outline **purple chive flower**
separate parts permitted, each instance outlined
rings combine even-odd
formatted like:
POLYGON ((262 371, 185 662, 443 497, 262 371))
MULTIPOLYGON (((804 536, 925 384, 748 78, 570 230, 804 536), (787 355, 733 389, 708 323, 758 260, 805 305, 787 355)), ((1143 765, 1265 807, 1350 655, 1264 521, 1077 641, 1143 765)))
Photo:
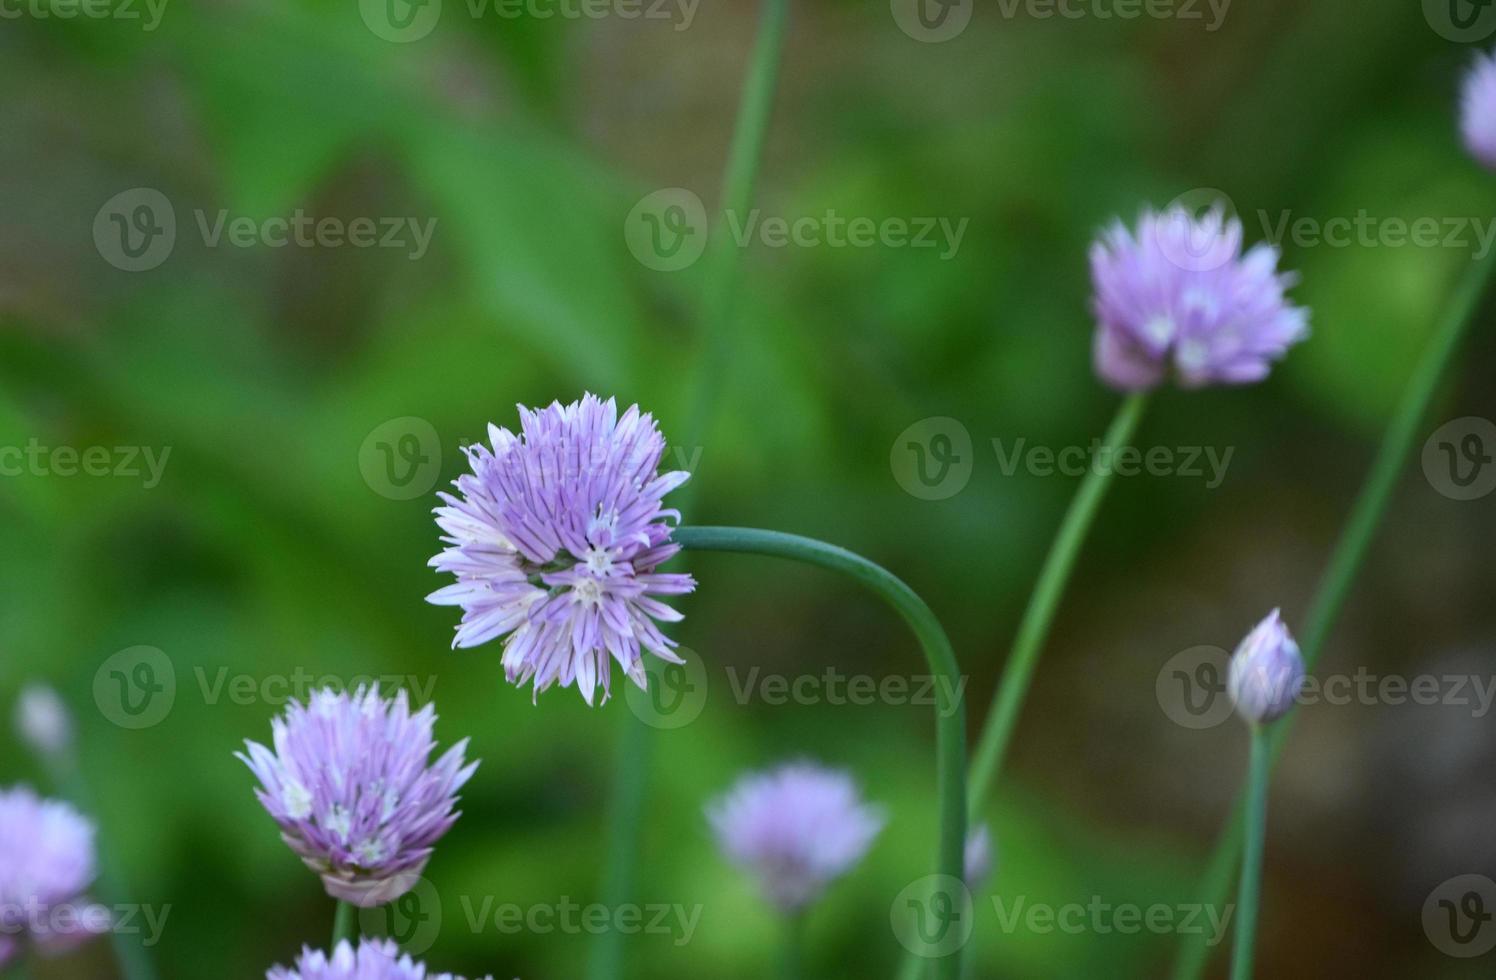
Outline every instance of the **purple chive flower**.
POLYGON ((1290 711, 1304 681, 1305 669, 1298 646, 1280 619, 1279 610, 1275 609, 1244 638, 1231 659, 1228 677, 1228 692, 1241 716, 1253 724, 1275 721, 1290 711))
POLYGON ((29 946, 46 955, 63 952, 109 927, 108 911, 99 906, 89 904, 84 894, 95 879, 95 825, 67 803, 41 798, 27 787, 0 792, 0 968, 23 954, 29 946))
POLYGON ((864 804, 850 775, 800 761, 768 772, 747 774, 730 791, 707 807, 707 815, 720 847, 729 861, 755 878, 766 900, 784 913, 795 913, 814 902, 830 882, 848 872, 861 860, 886 822, 880 810, 864 804))
POLYGON ((1496 169, 1496 55, 1479 55, 1464 79, 1461 102, 1461 128, 1464 142, 1468 150, 1480 163, 1489 168, 1496 169))
POLYGON ((983 885, 994 870, 995 860, 991 834, 989 828, 985 823, 976 828, 968 835, 964 853, 964 880, 968 888, 975 890, 983 885))
POLYGON ((412 716, 404 690, 392 700, 380 699, 377 687, 349 694, 323 690, 312 694, 307 707, 294 700, 272 724, 274 752, 257 743, 246 741, 247 754, 237 754, 260 780, 256 796, 280 827, 284 841, 323 881, 329 895, 366 908, 388 903, 412 889, 426 866, 436 841, 457 821, 456 794, 476 770, 477 762, 464 766, 465 738, 432 763, 434 708, 429 704, 412 716))
POLYGON ((43 684, 28 684, 21 692, 16 709, 16 730, 22 739, 41 755, 54 756, 68 751, 72 745, 72 721, 69 712, 54 689, 43 684))
POLYGON ((689 479, 686 472, 657 473, 666 445, 652 416, 632 406, 619 418, 615 402, 588 394, 579 402, 533 410, 520 406, 521 434, 489 425, 490 446, 472 445, 466 450, 472 470, 454 483, 462 499, 443 493, 445 505, 435 510, 448 547, 429 562, 458 581, 429 595, 428 602, 464 608, 453 646, 472 647, 505 636, 503 664, 508 680, 521 686, 533 678, 536 695, 553 684, 575 685, 590 706, 599 682, 608 699, 612 658, 641 689, 647 685, 640 647, 669 662, 683 663, 654 621, 680 621, 681 615, 654 597, 689 593, 696 586, 690 575, 656 573, 656 568, 680 550, 669 539, 679 512, 662 507, 663 496, 689 479))
POLYGON ((401 953, 396 945, 388 940, 366 940, 362 941, 356 950, 346 941, 340 942, 330 958, 322 952, 305 949, 293 969, 275 967, 267 973, 266 980, 463 980, 453 975, 429 973, 424 965, 401 953))
POLYGON ((1093 245, 1089 256, 1094 290, 1093 308, 1098 322, 1094 343, 1095 369, 1104 381, 1121 390, 1145 390, 1159 385, 1172 373, 1184 388, 1257 382, 1268 376, 1270 364, 1308 335, 1308 311, 1291 304, 1284 295, 1296 277, 1277 271, 1278 250, 1260 243, 1242 255, 1242 224, 1216 208, 1197 220, 1179 205, 1163 214, 1144 211, 1135 236, 1118 221, 1093 245))

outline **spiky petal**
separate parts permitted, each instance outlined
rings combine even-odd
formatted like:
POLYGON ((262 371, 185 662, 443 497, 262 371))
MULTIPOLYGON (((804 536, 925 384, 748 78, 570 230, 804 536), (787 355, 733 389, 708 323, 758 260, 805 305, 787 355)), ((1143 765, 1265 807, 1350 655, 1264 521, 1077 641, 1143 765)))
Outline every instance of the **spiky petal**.
POLYGON ((397 946, 389 940, 366 940, 362 941, 356 949, 346 941, 340 942, 330 957, 320 951, 305 949, 294 968, 274 967, 267 973, 266 980, 464 980, 451 974, 428 973, 425 965, 400 952, 397 946))

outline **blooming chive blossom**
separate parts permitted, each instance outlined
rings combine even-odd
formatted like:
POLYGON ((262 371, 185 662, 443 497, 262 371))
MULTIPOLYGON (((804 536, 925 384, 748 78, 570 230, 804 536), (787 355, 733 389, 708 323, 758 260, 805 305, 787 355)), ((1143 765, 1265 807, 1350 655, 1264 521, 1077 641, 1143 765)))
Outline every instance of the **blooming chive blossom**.
POLYGON ((1271 722, 1289 713, 1302 686, 1305 670, 1298 646, 1280 619, 1279 611, 1275 609, 1243 640, 1233 655, 1228 676, 1228 692, 1241 716, 1253 724, 1271 722))
POLYGON ((766 773, 748 774, 706 811, 722 852, 734 864, 755 878, 766 900, 785 913, 797 912, 816 900, 830 882, 850 871, 862 858, 886 822, 880 811, 863 803, 851 776, 807 763, 794 763, 766 773))
POLYGON ((325 690, 314 693, 305 707, 295 700, 272 725, 274 750, 246 741, 247 754, 239 754, 261 783, 255 794, 279 826, 286 844, 322 878, 328 894, 364 908, 392 902, 413 888, 428 861, 434 844, 457 821, 456 792, 469 780, 478 763, 464 765, 465 738, 429 765, 434 746, 434 707, 429 704, 413 716, 404 690, 392 700, 381 699, 377 689, 360 689, 352 695, 325 690))
POLYGON ((1461 129, 1465 145, 1470 153, 1487 168, 1496 169, 1496 55, 1480 55, 1464 80, 1461 101, 1461 129))
POLYGON ((0 793, 0 966, 21 955, 29 944, 44 953, 60 952, 108 927, 107 911, 87 904, 84 894, 95 879, 95 826, 67 803, 41 798, 28 788, 21 787, 0 793))
POLYGON ((666 445, 654 419, 633 405, 619 417, 615 402, 588 394, 579 402, 533 410, 520 406, 520 434, 489 425, 490 446, 478 444, 466 449, 472 470, 454 483, 461 497, 441 493, 445 505, 435 510, 447 548, 429 562, 436 569, 454 574, 458 581, 429 595, 428 602, 463 607, 453 646, 470 647, 504 636, 503 664, 509 681, 521 685, 533 679, 536 694, 554 684, 575 685, 589 705, 599 683, 607 700, 613 659, 641 689, 647 684, 641 648, 668 662, 683 663, 654 621, 677 622, 682 616, 655 597, 692 592, 695 583, 689 575, 657 573, 656 568, 680 550, 669 538, 679 512, 664 508, 662 498, 689 478, 685 471, 658 473, 666 445))
POLYGON ((340 942, 330 958, 320 951, 304 950, 294 969, 276 967, 267 972, 267 980, 463 980, 455 975, 428 973, 424 965, 401 953, 396 945, 388 940, 363 940, 356 950, 346 941, 340 942))
POLYGON ((1119 389, 1133 391, 1154 388, 1173 374, 1184 388, 1257 382, 1266 377, 1272 363, 1308 334, 1308 311, 1290 304, 1284 293, 1295 282, 1293 275, 1277 272, 1278 250, 1262 243, 1242 254, 1243 230, 1238 219, 1227 220, 1219 207, 1198 220, 1178 205, 1161 215, 1148 210, 1141 216, 1136 236, 1118 222, 1092 246, 1090 261, 1094 292, 1093 307, 1098 323, 1094 341, 1095 368, 1104 381, 1119 389))

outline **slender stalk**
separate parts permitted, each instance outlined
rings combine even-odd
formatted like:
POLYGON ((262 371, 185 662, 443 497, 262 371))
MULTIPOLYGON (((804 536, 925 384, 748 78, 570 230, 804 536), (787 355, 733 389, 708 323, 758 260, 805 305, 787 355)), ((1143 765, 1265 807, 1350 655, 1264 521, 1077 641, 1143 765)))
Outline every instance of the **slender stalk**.
MULTIPOLYGON (((839 572, 873 591, 904 619, 919 641, 930 671, 941 683, 937 683, 937 786, 940 826, 937 874, 956 880, 962 879, 966 820, 965 739, 965 709, 961 693, 959 666, 947 635, 928 605, 908 586, 885 569, 850 551, 805 537, 757 529, 709 527, 679 527, 673 539, 686 550, 757 554, 793 560, 839 572)), ((960 980, 960 950, 936 961, 936 976, 942 980, 960 980)))
MULTIPOLYGON (((98 812, 87 782, 84 778, 74 751, 67 750, 44 757, 43 762, 53 782, 61 793, 86 812, 97 816, 98 812)), ((157 975, 151 958, 145 947, 116 928, 109 931, 110 942, 116 961, 125 980, 156 980, 157 975)), ((115 857, 114 850, 100 841, 96 846, 96 858, 99 868, 99 877, 94 888, 98 897, 111 907, 118 908, 130 893, 124 884, 125 878, 115 857)))
POLYGON ((1261 725, 1252 724, 1250 740, 1250 760, 1246 783, 1246 834, 1243 851, 1236 914, 1236 923, 1231 974, 1232 980, 1250 980, 1252 974, 1261 885, 1268 789, 1271 765, 1269 739, 1261 725))
MULTIPOLYGON (((743 214, 750 208, 777 81, 787 22, 788 0, 765 0, 760 28, 742 93, 723 183, 723 213, 743 214)), ((601 891, 605 905, 615 909, 633 899, 637 874, 639 845, 653 745, 653 729, 629 713, 624 713, 614 774, 607 855, 601 891)), ((741 249, 726 234, 713 241, 701 312, 704 350, 688 422, 687 447, 700 447, 712 420, 721 388, 722 365, 727 361, 741 249)), ((587 970, 588 980, 617 980, 624 975, 623 934, 618 930, 605 930, 594 939, 587 970)), ((683 486, 675 505, 686 513, 695 482, 683 486)))
MULTIPOLYGON (((1471 266, 1454 292, 1445 315, 1413 373, 1383 437, 1380 448, 1322 578, 1302 634, 1301 651, 1308 669, 1312 669, 1349 593, 1427 415, 1429 405, 1496 272, 1496 249, 1471 266)), ((1218 838, 1201 883, 1200 895, 1208 907, 1219 907, 1230 891, 1236 854, 1240 852, 1244 817, 1240 799, 1218 838)), ((1197 980, 1206 970, 1211 950, 1202 937, 1186 936, 1183 941, 1171 975, 1174 980, 1197 980)), ((1272 732, 1269 766, 1274 765, 1290 732, 1293 719, 1290 715, 1272 732)))
POLYGON ((345 940, 351 943, 355 942, 357 938, 356 910, 352 904, 343 900, 337 900, 332 937, 332 948, 334 949, 345 940))
POLYGON ((976 748, 970 774, 970 815, 973 820, 980 814, 997 779, 1040 656, 1080 550, 1110 484, 1115 467, 1109 463, 1116 450, 1129 445, 1147 404, 1146 394, 1134 394, 1123 400, 1101 444, 1109 458, 1108 466, 1092 466, 1079 487, 1046 558, 1026 608, 976 748))
POLYGON ((805 926, 805 913, 788 913, 784 919, 779 973, 776 980, 801 980, 803 973, 803 957, 805 926))

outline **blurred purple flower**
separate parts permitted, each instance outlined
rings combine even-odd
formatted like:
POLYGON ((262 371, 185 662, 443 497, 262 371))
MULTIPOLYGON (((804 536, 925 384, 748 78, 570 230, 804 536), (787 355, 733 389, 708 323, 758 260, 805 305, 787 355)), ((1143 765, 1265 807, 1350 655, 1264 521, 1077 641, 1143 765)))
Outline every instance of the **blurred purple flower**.
POLYGON ((1253 724, 1275 721, 1290 711, 1302 686, 1305 670, 1298 646, 1281 620, 1279 610, 1275 609, 1244 638, 1232 656, 1228 677, 1228 692, 1241 716, 1253 724))
POLYGON ((679 514, 662 506, 663 497, 690 477, 685 471, 657 473, 666 445, 652 416, 632 406, 619 418, 615 402, 588 394, 579 402, 533 410, 520 406, 521 434, 489 425, 491 448, 477 443, 466 450, 472 471, 455 481, 462 499, 442 493, 446 505, 435 510, 448 547, 429 562, 458 581, 429 595, 428 602, 464 608, 453 646, 472 647, 505 636, 503 663, 508 680, 521 686, 532 678, 536 695, 553 684, 575 685, 590 706, 600 683, 605 702, 610 691, 612 657, 641 689, 647 685, 640 647, 669 662, 683 663, 654 621, 678 622, 682 615, 653 597, 689 593, 696 585, 689 575, 654 572, 680 549, 670 542, 671 523, 679 514))
POLYGON ((283 839, 323 881, 329 895, 365 908, 393 901, 413 888, 428 861, 434 844, 457 821, 456 792, 469 780, 478 763, 464 765, 465 739, 452 747, 432 766, 434 709, 430 704, 412 716, 404 690, 392 700, 381 699, 377 689, 359 689, 352 697, 324 689, 313 694, 307 707, 294 700, 272 724, 274 753, 258 743, 246 741, 247 754, 237 754, 259 780, 258 799, 281 828, 283 839))
POLYGON ((16 730, 23 740, 43 756, 53 756, 71 749, 73 735, 71 716, 55 690, 49 686, 38 683, 29 684, 22 689, 16 708, 16 730))
POLYGON ((428 973, 424 965, 401 953, 396 945, 388 940, 367 940, 362 940, 356 951, 347 941, 340 942, 330 958, 322 952, 305 948, 294 969, 276 967, 267 972, 266 980, 463 980, 455 975, 428 973))
POLYGON ((964 854, 964 883, 972 890, 979 889, 986 881, 993 871, 995 863, 991 834, 987 824, 982 824, 969 833, 964 854))
POLYGON ((864 804, 850 775, 800 761, 768 772, 747 774, 726 794, 708 806, 707 815, 724 855, 734 864, 755 878, 766 900, 785 913, 795 913, 815 901, 830 882, 850 871, 863 857, 886 822, 880 810, 864 804))
POLYGON ((1098 323, 1094 341, 1095 368, 1104 381, 1121 390, 1141 390, 1156 387, 1172 373, 1183 387, 1252 383, 1267 377, 1271 363, 1308 335, 1308 310, 1292 305, 1284 295, 1296 277, 1277 271, 1278 250, 1262 243, 1242 254, 1242 224, 1217 207, 1198 220, 1178 205, 1161 215, 1145 210, 1140 219, 1136 237, 1118 221, 1091 246, 1090 261, 1094 292, 1093 307, 1098 323))
POLYGON ((1486 167, 1496 170, 1496 55, 1478 55, 1463 81, 1461 103, 1461 128, 1464 142, 1469 152, 1486 167))
POLYGON ((83 895, 95 878, 95 825, 66 802, 43 799, 28 788, 22 787, 0 792, 0 967, 23 954, 28 946, 46 955, 64 952, 109 928, 109 913, 101 907, 89 904, 83 895))

